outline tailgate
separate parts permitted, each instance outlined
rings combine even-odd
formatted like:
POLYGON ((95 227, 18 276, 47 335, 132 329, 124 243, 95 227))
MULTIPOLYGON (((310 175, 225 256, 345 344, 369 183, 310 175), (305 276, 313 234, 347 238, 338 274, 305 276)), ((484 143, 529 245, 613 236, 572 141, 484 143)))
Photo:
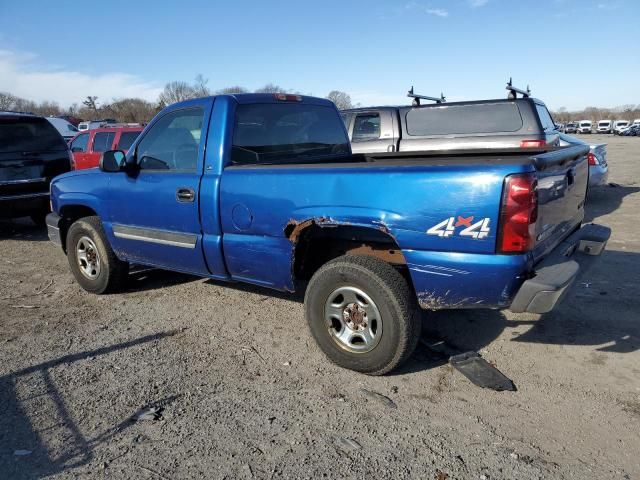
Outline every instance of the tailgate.
POLYGON ((536 224, 536 241, 533 253, 535 261, 539 260, 561 242, 580 225, 584 217, 584 209, 589 173, 587 156, 590 147, 586 145, 576 145, 534 156, 533 158, 537 173, 538 185, 538 216, 536 224))

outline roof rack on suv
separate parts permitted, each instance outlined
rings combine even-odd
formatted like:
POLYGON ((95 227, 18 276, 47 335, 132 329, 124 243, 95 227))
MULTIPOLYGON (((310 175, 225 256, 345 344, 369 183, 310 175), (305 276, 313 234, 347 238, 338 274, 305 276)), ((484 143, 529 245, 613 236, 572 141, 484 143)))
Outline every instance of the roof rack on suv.
POLYGON ((127 123, 123 122, 118 122, 120 123, 102 123, 99 128, 128 128, 143 127, 147 125, 145 123, 131 122, 127 123))
POLYGON ((413 103, 412 101, 413 106, 420 106, 420 100, 424 100, 433 101, 439 104, 446 102, 446 98, 441 91, 440 98, 414 94, 414 89, 413 85, 408 92, 406 97, 413 98, 413 103))
POLYGON ((17 114, 32 115, 36 115, 32 112, 21 111, 5 110, 0 110, 0 113, 6 113, 17 114))
POLYGON ((509 81, 507 84, 506 88, 509 92, 509 93, 507 98, 511 100, 515 99, 517 98, 517 94, 521 94, 524 98, 529 98, 531 94, 531 91, 528 85, 526 91, 518 88, 514 87, 512 83, 512 79, 511 77, 509 81))

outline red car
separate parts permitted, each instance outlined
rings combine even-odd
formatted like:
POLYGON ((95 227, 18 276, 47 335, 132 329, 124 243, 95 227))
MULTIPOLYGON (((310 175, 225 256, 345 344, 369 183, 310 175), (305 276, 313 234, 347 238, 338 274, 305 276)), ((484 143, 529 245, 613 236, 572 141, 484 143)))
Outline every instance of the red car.
POLYGON ((118 150, 127 151, 144 128, 143 126, 116 126, 118 125, 88 130, 77 135, 69 144, 73 155, 73 169, 77 170, 97 167, 103 152, 109 150, 118 150))

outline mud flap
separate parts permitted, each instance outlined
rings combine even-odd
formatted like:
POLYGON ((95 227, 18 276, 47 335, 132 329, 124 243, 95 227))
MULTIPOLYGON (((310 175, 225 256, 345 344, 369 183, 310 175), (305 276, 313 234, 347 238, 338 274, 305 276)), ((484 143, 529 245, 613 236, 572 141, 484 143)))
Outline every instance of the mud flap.
POLYGON ((498 391, 517 391, 516 387, 513 382, 492 365, 485 360, 476 352, 470 351, 459 355, 451 356, 449 360, 450 364, 467 378, 474 384, 480 387, 492 389, 498 391))

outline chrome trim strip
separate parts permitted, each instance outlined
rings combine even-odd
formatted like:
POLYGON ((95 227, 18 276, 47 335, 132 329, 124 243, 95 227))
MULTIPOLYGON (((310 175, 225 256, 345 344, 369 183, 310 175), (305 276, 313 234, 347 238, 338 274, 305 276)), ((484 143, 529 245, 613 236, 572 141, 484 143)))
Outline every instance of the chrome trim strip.
POLYGON ((43 177, 39 178, 22 179, 10 180, 2 180, 0 181, 0 185, 13 185, 17 184, 38 183, 45 183, 47 180, 47 178, 43 177))
POLYGON ((114 235, 119 238, 142 241, 185 248, 194 249, 197 241, 197 235, 177 232, 145 228, 114 224, 113 229, 114 235))
POLYGON ((0 201, 9 200, 28 199, 32 198, 47 197, 49 196, 49 192, 41 192, 37 193, 21 194, 0 196, 0 201))

